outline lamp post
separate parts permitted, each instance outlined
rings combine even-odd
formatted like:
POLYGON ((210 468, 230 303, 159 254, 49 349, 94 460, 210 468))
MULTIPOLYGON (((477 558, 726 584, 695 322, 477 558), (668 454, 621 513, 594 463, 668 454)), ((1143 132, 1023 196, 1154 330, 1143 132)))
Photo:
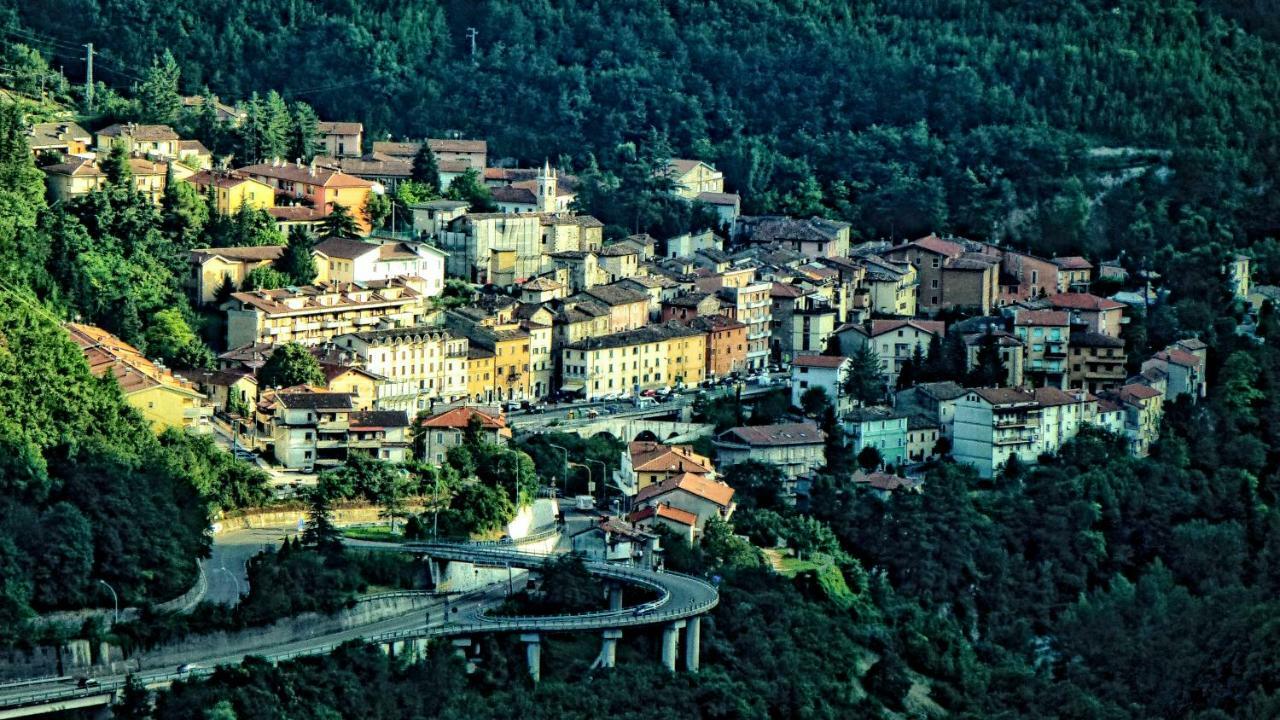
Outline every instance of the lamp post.
POLYGON ((571 462, 566 462, 570 466, 584 468, 588 472, 589 492, 594 484, 592 478, 592 472, 590 467, 581 463, 571 462))
POLYGON ((588 459, 585 462, 599 464, 601 468, 601 478, 602 478, 600 486, 601 500, 601 507, 606 508, 607 490, 607 467, 603 461, 588 459))
POLYGON ((569 463, 567 449, 554 443, 547 443, 550 447, 555 448, 561 451, 563 456, 562 475, 562 494, 567 494, 567 472, 569 463))
POLYGON ((99 578, 98 583, 106 587, 111 593, 113 597, 114 611, 114 617, 113 624, 118 623, 119 621, 119 606, 118 595, 112 586, 99 578))

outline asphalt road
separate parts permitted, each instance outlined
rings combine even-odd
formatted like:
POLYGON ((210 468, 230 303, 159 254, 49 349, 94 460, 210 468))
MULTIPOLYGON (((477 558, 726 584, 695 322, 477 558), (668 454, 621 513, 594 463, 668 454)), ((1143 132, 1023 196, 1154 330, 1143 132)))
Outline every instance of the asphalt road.
POLYGON ((285 538, 297 534, 296 525, 267 528, 225 530, 215 535, 210 558, 202 561, 208 585, 204 600, 227 605, 238 604, 240 597, 248 592, 247 562, 255 555, 270 547, 278 548, 285 538))

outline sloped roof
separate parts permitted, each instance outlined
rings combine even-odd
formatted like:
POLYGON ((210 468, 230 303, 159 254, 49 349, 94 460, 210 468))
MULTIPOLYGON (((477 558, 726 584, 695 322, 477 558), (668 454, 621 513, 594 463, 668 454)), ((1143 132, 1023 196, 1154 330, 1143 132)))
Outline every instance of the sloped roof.
POLYGON ((147 124, 117 123, 97 131, 98 135, 109 137, 117 137, 128 136, 137 141, 165 141, 178 140, 179 136, 170 126, 159 124, 147 124))
POLYGON ((1123 303, 1113 300, 1086 293, 1062 293, 1048 296, 1047 300, 1056 308, 1062 308, 1095 311, 1101 311, 1121 309, 1125 307, 1123 303))
POLYGON ((821 443, 825 441, 825 433, 814 423, 785 423, 772 425, 735 427, 725 431, 718 436, 719 441, 738 442, 754 446, 775 446, 800 445, 821 443))
POLYGON ((329 237, 315 245, 313 252, 322 254, 328 257, 347 259, 354 259, 373 252, 378 252, 380 245, 357 239, 336 237, 329 237))
POLYGON ((198 248, 190 251, 189 256, 193 262, 203 263, 215 257, 219 257, 228 260, 253 261, 270 260, 274 261, 283 256, 286 247, 282 245, 269 245, 267 246, 233 247, 213 248, 198 248))
POLYGON ((406 427, 410 425, 406 410, 374 410, 372 411, 354 411, 350 413, 349 418, 350 428, 354 430, 367 429, 377 429, 399 427, 406 427))
POLYGON ((285 162, 281 163, 263 163, 245 166, 237 169, 237 172, 288 181, 325 187, 349 187, 372 188, 374 184, 367 180, 332 169, 318 166, 312 171, 311 167, 295 163, 285 162))
POLYGON ((807 367, 813 367, 835 369, 840 367, 850 359, 844 356, 837 356, 810 354, 808 355, 799 355, 794 358, 792 362, 792 366, 807 367))
POLYGON ((1015 326, 1050 326, 1065 327, 1069 326, 1069 314, 1063 311, 1045 310, 1024 310, 1017 313, 1015 320, 1015 326))
POLYGON ((974 388, 970 390, 991 404, 1000 406, 1005 405, 1036 404, 1036 396, 1030 392, 1015 388, 974 388))
POLYGON ((336 134, 348 135, 362 133, 363 129, 362 123, 356 122, 326 121, 320 121, 316 123, 316 131, 321 135, 336 134))
POLYGON ((275 394, 277 401, 286 408, 301 409, 332 410, 349 410, 353 408, 352 399, 351 393, 305 391, 297 391, 291 392, 281 391, 275 394))
POLYGON ((633 523, 650 518, 655 517, 676 522, 693 528, 697 521, 697 516, 690 512, 664 504, 659 504, 635 511, 628 517, 633 523))
POLYGON ((905 244, 901 248, 913 247, 933 253, 949 257, 960 257, 965 251, 964 246, 958 243, 939 238, 933 234, 905 244))
POLYGON ((499 417, 493 416, 474 408, 464 406, 452 409, 428 418, 421 423, 422 427, 462 429, 467 428, 473 418, 478 418, 482 429, 500 430, 506 428, 506 422, 499 417))
POLYGON ((660 483, 649 485, 639 491, 633 500, 637 505, 653 498, 657 498, 672 492, 679 490, 712 502, 722 507, 727 507, 731 504, 735 490, 725 483, 708 479, 703 476, 692 473, 685 473, 667 479, 660 483))
POLYGON ((1083 257, 1077 256, 1067 256, 1052 259, 1051 261, 1061 269, 1068 270, 1077 270, 1092 269, 1093 265, 1083 257))

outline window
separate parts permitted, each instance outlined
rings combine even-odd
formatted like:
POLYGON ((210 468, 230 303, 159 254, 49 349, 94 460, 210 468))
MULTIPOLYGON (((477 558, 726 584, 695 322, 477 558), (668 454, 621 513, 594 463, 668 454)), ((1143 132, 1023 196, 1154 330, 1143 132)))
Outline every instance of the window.
POLYGON ((312 452, 308 450, 309 451, 304 451, 303 456, 305 460, 308 460, 312 459, 312 452))
POLYGON ((939 286, 939 282, 937 279, 933 279, 932 281, 931 279, 931 288, 936 290, 939 286))

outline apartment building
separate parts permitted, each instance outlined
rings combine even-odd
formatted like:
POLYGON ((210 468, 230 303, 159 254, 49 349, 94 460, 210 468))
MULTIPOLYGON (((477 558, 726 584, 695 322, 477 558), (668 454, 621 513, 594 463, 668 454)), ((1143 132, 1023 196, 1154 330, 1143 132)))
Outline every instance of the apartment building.
POLYGON ((726 287, 719 290, 719 296, 727 306, 725 314, 734 319, 747 325, 747 369, 752 370, 762 369, 768 365, 770 354, 771 326, 771 296, 772 282, 752 282, 740 287, 726 287))
POLYGON ((692 385, 702 381, 705 370, 705 335, 699 331, 674 324, 649 326, 634 330, 581 340, 566 345, 561 352, 562 389, 569 392, 583 392, 586 398, 591 399, 612 394, 631 393, 671 386, 678 382, 692 385))
POLYGON ((918 270, 909 263, 899 263, 872 256, 865 256, 858 259, 866 267, 858 294, 865 295, 867 308, 874 314, 913 317, 917 311, 919 291, 918 270))
POLYGON ((873 319, 862 325, 846 325, 835 332, 843 355, 852 357, 868 345, 880 358, 882 370, 892 386, 905 362, 918 352, 927 356, 931 342, 936 338, 941 340, 945 333, 945 323, 940 321, 893 319, 873 319))
POLYGON ((852 452, 855 457, 868 447, 872 447, 879 451, 883 465, 900 469, 908 458, 908 423, 909 417, 906 413, 887 407, 866 406, 852 409, 843 416, 842 424, 850 439, 852 452))
POLYGON ((954 424, 953 455, 957 462, 972 464, 981 478, 991 478, 1013 457, 1024 463, 1034 463, 1042 451, 1041 420, 1043 409, 1033 393, 1021 389, 1003 388, 976 388, 971 390, 956 404, 954 424))
POLYGON ((260 267, 272 267, 284 254, 285 246, 261 246, 195 249, 189 252, 190 273, 186 284, 196 304, 205 305, 215 302, 219 290, 229 277, 232 288, 240 288, 251 271, 260 267))
POLYGON ((343 283, 323 283, 297 287, 234 293, 231 300, 223 305, 227 315, 227 343, 233 348, 254 343, 281 344, 291 342, 313 345, 340 335, 368 330, 419 325, 423 323, 425 310, 422 295, 405 281, 396 279, 363 284, 343 283))
POLYGON ((719 434, 714 442, 717 452, 717 461, 722 467, 752 460, 777 466, 789 479, 810 473, 825 464, 825 448, 826 434, 815 423, 805 422, 731 428, 719 434))
POLYGON ((796 356, 791 364, 791 404, 795 407, 802 407, 801 401, 805 394, 814 388, 822 390, 833 407, 839 412, 846 409, 847 401, 844 391, 844 383, 852 361, 844 356, 806 354, 796 356))
POLYGON ((417 326, 350 333, 333 337, 333 345, 342 352, 350 354, 352 363, 381 377, 376 393, 375 405, 378 409, 405 410, 412 414, 430 407, 433 402, 453 402, 467 397, 467 361, 469 342, 467 338, 455 336, 445 329, 433 326, 417 326))
POLYGON ((314 162, 309 165, 276 160, 269 163, 261 163, 238 168, 237 173, 259 181, 273 188, 277 195, 289 197, 303 201, 323 217, 331 213, 337 204, 345 207, 362 231, 367 233, 371 228, 365 213, 369 196, 374 188, 374 183, 330 168, 318 167, 314 162))
POLYGON ((1093 394, 1116 389, 1123 385, 1126 377, 1126 362, 1125 343, 1120 339, 1088 330, 1071 333, 1069 341, 1068 379, 1071 388, 1084 388, 1093 394))
POLYGON ((344 464, 352 455, 362 454, 400 464, 408 459, 409 437, 409 418, 403 410, 384 410, 366 411, 354 410, 350 394, 315 391, 304 387, 266 393, 257 408, 258 436, 285 469, 311 472, 344 464))
POLYGON ((705 376, 709 378, 723 378, 733 373, 747 370, 747 324, 717 314, 695 317, 686 324, 691 328, 706 334, 706 361, 705 376))
POLYGON ((425 243, 389 242, 372 242, 356 239, 330 237, 318 243, 312 250, 319 282, 366 283, 404 277, 413 277, 423 280, 419 284, 425 297, 439 296, 443 291, 447 255, 441 250, 425 243))
MULTIPOLYGON (((64 201, 88 194, 105 186, 108 181, 107 176, 97 160, 80 157, 70 157, 63 162, 43 167, 49 192, 53 199, 64 201)), ((128 160, 130 168, 134 189, 158 205, 163 196, 167 180, 168 164, 131 156, 128 160)))
POLYGON ((1014 334, 1024 344, 1024 376, 1029 383, 1035 386, 1055 387, 1062 389, 1068 386, 1070 375, 1068 364, 1071 333, 1070 316, 1067 312, 1056 310, 1019 310, 1014 321, 1014 334))
POLYGON ((128 123, 116 123, 100 130, 96 134, 96 152, 106 155, 116 146, 122 146, 127 154, 149 156, 161 159, 170 159, 178 157, 178 144, 180 139, 177 133, 169 125, 155 125, 128 123))

